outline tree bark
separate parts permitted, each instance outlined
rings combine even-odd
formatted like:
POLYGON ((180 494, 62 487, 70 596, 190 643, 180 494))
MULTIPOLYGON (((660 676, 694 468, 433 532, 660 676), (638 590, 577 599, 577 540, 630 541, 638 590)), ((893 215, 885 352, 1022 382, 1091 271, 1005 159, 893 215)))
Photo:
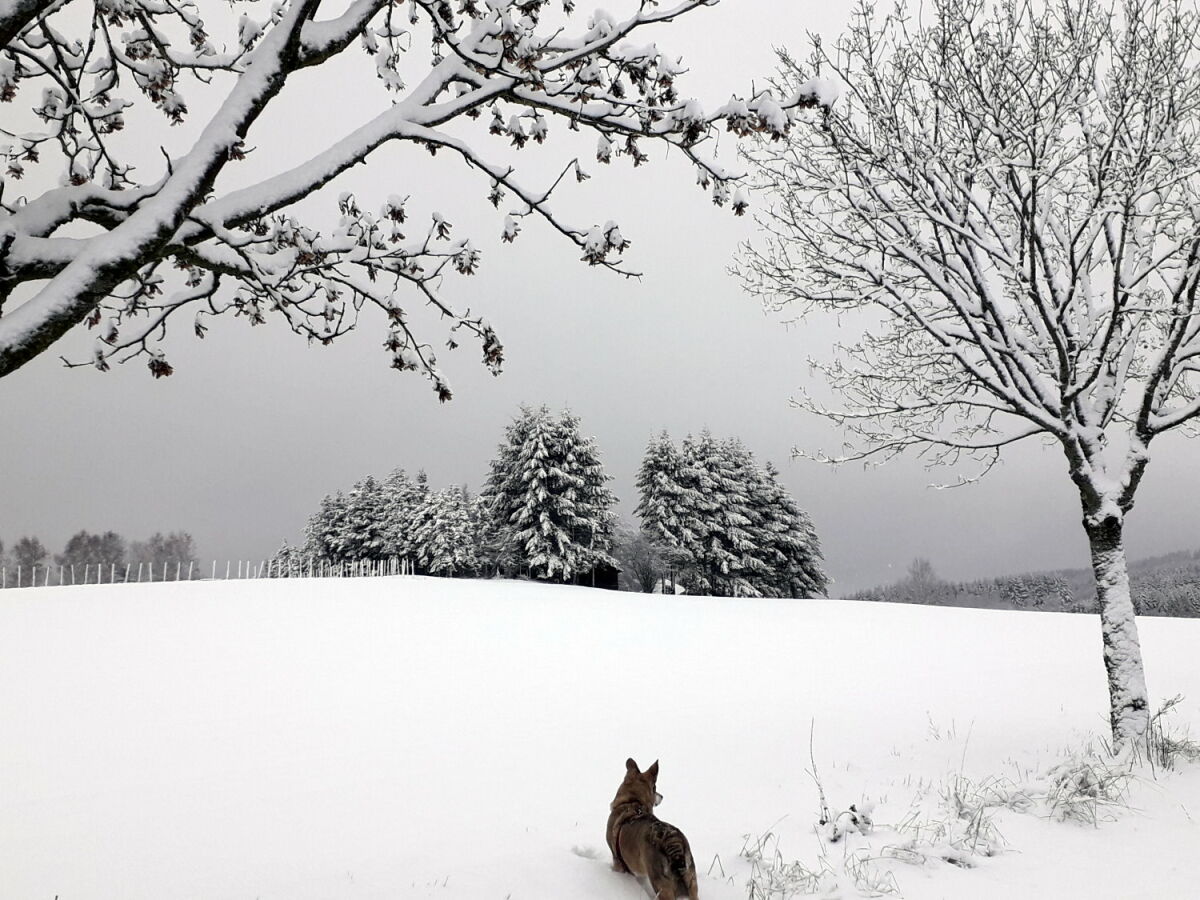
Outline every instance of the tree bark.
POLYGON ((1111 514, 1098 518, 1086 516, 1083 524, 1089 540, 1101 622, 1105 664, 1110 696, 1110 720, 1114 751, 1119 751, 1146 733, 1149 721, 1148 699, 1141 651, 1131 594, 1123 538, 1123 520, 1119 515, 1111 514))

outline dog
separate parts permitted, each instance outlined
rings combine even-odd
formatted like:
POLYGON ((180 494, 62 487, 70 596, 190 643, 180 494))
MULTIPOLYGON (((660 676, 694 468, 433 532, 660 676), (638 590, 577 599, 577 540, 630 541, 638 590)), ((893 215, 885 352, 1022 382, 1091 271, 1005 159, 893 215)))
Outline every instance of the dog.
POLYGON ((698 900, 695 866, 688 841, 680 829, 657 818, 652 809, 663 799, 655 788, 660 765, 657 760, 643 773, 631 757, 626 762, 626 774, 611 804, 606 834, 608 845, 612 853, 614 870, 647 879, 655 900, 674 900, 681 897, 698 900))

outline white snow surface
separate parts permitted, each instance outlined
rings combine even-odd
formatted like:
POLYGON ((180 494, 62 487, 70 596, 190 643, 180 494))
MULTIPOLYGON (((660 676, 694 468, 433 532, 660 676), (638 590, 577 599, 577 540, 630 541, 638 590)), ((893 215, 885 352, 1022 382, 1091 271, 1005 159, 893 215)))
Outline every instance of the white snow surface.
MULTIPOLYGON (((0 896, 8 900, 225 900, 330 900, 366 898, 641 898, 638 882, 610 870, 604 832, 610 801, 631 754, 643 766, 660 759, 660 814, 690 837, 704 900, 744 898, 751 864, 738 856, 747 835, 775 834, 782 857, 819 869, 822 855, 837 870, 846 853, 897 844, 895 827, 951 777, 1034 779, 1106 727, 1107 703, 1097 618, 860 603, 664 597, 519 583, 397 577, 380 579, 254 581, 8 590, 0 595, 0 896), (816 765, 834 814, 854 803, 874 802, 874 831, 824 846, 813 829, 820 805, 810 769, 810 727, 816 765)), ((1200 763, 1154 777, 1139 769, 1128 802, 1096 828, 1003 809, 994 814, 1007 849, 966 869, 933 859, 921 865, 883 860, 905 898, 1188 898, 1197 896, 1196 850, 1200 842, 1200 763)), ((1153 699, 1184 693, 1173 724, 1200 733, 1200 620, 1142 619, 1140 623, 1153 699)), ((851 880, 830 879, 820 897, 860 897, 851 880)))

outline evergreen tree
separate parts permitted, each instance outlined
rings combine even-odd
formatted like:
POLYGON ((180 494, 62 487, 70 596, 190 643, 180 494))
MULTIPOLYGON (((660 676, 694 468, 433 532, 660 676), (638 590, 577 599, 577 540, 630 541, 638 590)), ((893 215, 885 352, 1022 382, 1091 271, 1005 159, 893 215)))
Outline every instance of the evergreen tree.
POLYGON ((745 576, 745 562, 753 557, 749 531, 748 499, 739 477, 741 466, 728 444, 722 446, 706 428, 697 439, 685 438, 681 450, 681 482, 694 493, 695 500, 685 505, 684 528, 699 538, 692 549, 694 567, 689 573, 689 589, 718 596, 726 596, 744 592, 755 594, 745 576))
POLYGON ((414 483, 402 468, 397 468, 386 477, 381 486, 382 500, 382 513, 385 522, 384 537, 388 550, 386 555, 415 561, 416 553, 412 536, 415 519, 428 493, 427 483, 414 483))
POLYGON ((341 530, 339 535, 340 559, 347 561, 378 560, 390 556, 383 493, 372 475, 357 482, 346 497, 345 513, 341 520, 341 530))
POLYGON ((510 520, 515 532, 516 546, 531 576, 543 580, 569 581, 581 565, 579 549, 572 539, 571 529, 574 523, 574 493, 582 482, 574 472, 565 471, 560 431, 546 409, 542 407, 538 412, 518 456, 519 476, 523 490, 518 494, 515 520, 510 520))
POLYGON ((578 417, 566 412, 555 420, 544 406, 536 410, 525 407, 508 427, 493 462, 485 489, 495 559, 506 572, 524 571, 541 580, 570 581, 583 575, 602 562, 612 563, 611 550, 615 521, 610 507, 615 503, 593 439, 580 436, 578 417))
POLYGON ((307 546, 293 546, 284 538, 280 547, 271 559, 268 568, 269 577, 280 578, 300 577, 308 573, 310 564, 316 561, 313 555, 307 552, 307 546))
POLYGON ((699 537, 688 525, 692 520, 687 511, 698 502, 698 496, 682 482, 682 460, 678 449, 664 430, 648 444, 636 481, 640 499, 635 511, 648 537, 660 550, 663 562, 671 577, 673 590, 676 575, 694 566, 699 537))
POLYGON ((570 499, 572 516, 568 527, 573 541, 579 548, 580 561, 575 570, 576 578, 592 572, 600 565, 617 565, 612 553, 618 519, 612 509, 616 502, 616 498, 607 485, 613 478, 605 472, 594 437, 581 436, 579 417, 568 411, 562 414, 557 423, 563 462, 560 469, 574 478, 567 479, 567 495, 570 499))
POLYGON ((490 470, 483 488, 482 499, 486 512, 487 555, 497 570, 508 576, 524 571, 524 558, 518 545, 516 524, 524 491, 521 457, 536 419, 549 416, 545 406, 538 411, 523 405, 519 412, 507 426, 502 440, 490 465, 490 470))
POLYGON ((775 596, 774 581, 778 568, 778 562, 767 543, 767 523, 768 511, 759 500, 765 475, 748 449, 735 437, 719 443, 722 460, 723 489, 721 522, 732 559, 728 574, 732 593, 736 596, 775 596))
POLYGON ((759 467, 749 451, 737 438, 718 443, 707 430, 696 439, 689 435, 677 451, 666 432, 651 440, 638 473, 639 503, 636 510, 646 531, 661 546, 668 565, 679 571, 688 590, 719 595, 798 597, 818 596, 824 593, 828 582, 822 570, 819 543, 811 521, 780 484, 774 466, 759 467))
POLYGON ((432 575, 452 577, 468 577, 477 574, 479 563, 476 553, 476 541, 469 499, 461 487, 451 487, 444 490, 428 493, 414 520, 412 539, 418 562, 422 569, 432 575))
POLYGON ((305 531, 307 540, 307 546, 311 548, 317 559, 330 562, 339 562, 344 560, 342 535, 344 531, 343 523, 347 510, 347 499, 339 490, 336 494, 323 497, 317 511, 308 520, 305 531))
POLYGON ((495 575, 498 568, 492 554, 492 529, 488 501, 482 494, 472 494, 464 487, 463 491, 466 502, 470 526, 470 532, 477 564, 477 572, 480 577, 491 577, 495 575))
POLYGON ((779 482, 779 471, 770 463, 760 470, 753 504, 760 514, 761 535, 758 540, 761 556, 769 572, 766 578, 763 593, 772 596, 801 598, 825 595, 829 581, 823 570, 819 541, 811 520, 779 482))

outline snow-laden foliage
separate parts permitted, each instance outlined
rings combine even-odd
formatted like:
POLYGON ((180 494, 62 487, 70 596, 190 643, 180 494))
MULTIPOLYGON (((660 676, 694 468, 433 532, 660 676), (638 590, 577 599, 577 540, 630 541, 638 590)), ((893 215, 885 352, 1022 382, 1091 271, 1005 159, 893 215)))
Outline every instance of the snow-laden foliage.
MULTIPOLYGON (((412 305, 427 305, 447 323, 446 344, 451 350, 466 336, 477 341, 487 368, 500 372, 504 347, 486 319, 454 301, 453 279, 476 272, 482 252, 418 192, 329 198, 329 220, 302 220, 294 206, 387 144, 441 156, 462 171, 462 190, 476 190, 497 208, 496 234, 511 243, 531 218, 567 240, 585 262, 624 272, 621 256, 630 243, 616 223, 570 222, 551 203, 557 187, 590 177, 581 158, 558 159, 550 176, 524 179, 504 157, 552 141, 557 130, 595 132, 599 164, 621 157, 638 166, 649 161, 651 144, 668 145, 693 166, 717 205, 726 205, 733 176, 710 153, 719 128, 782 137, 799 109, 831 99, 820 82, 783 95, 764 90, 712 113, 680 92, 681 61, 640 38, 646 27, 674 21, 714 0, 630 1, 623 15, 575 13, 573 0, 371 0, 265 0, 205 8, 189 0, 13 0, 0 6, 0 228, 0 377, 47 350, 72 327, 84 322, 97 334, 89 364, 106 371, 112 362, 144 357, 155 378, 173 373, 162 342, 169 321, 190 308, 192 331, 203 338, 209 316, 230 314, 258 326, 274 315, 300 336, 325 345, 355 326, 364 306, 379 309, 381 341, 393 367, 427 375, 442 401, 452 396, 428 338, 416 334, 408 316, 412 305), (301 164, 256 182, 237 175, 238 165, 257 147, 255 122, 297 73, 327 64, 344 54, 356 54, 390 94, 367 123, 348 134, 330 134, 328 146, 301 164), (199 126, 188 151, 172 159, 146 152, 161 145, 159 130, 181 123, 199 126), (216 108, 205 123, 192 123, 190 110, 216 108)), ((733 212, 743 214, 747 197, 735 191, 733 212)))
POLYGON ((370 560, 374 561, 415 557, 413 534, 415 518, 429 491, 422 474, 415 483, 399 467, 380 482, 370 475, 356 483, 347 495, 339 491, 323 498, 317 511, 309 518, 306 528, 306 543, 301 553, 319 561, 342 563, 370 560))
POLYGON ((578 417, 568 412, 554 417, 545 406, 535 409, 524 407, 508 428, 493 460, 482 497, 487 507, 494 558, 500 570, 544 580, 568 582, 583 577, 601 565, 614 565, 611 553, 616 522, 612 507, 617 500, 606 485, 611 479, 603 469, 594 438, 581 436, 578 417))
POLYGON ((443 490, 428 493, 424 501, 415 513, 411 540, 419 570, 435 576, 459 577, 476 575, 485 565, 478 555, 477 518, 473 510, 474 502, 462 487, 454 486, 443 490))
POLYGON ((679 574, 679 580, 690 590, 717 595, 785 597, 811 597, 825 594, 828 580, 823 571, 819 542, 811 520, 778 481, 778 471, 773 465, 759 466, 747 448, 737 439, 718 441, 706 430, 697 438, 687 437, 678 449, 665 432, 651 439, 638 472, 639 503, 636 509, 644 531, 661 547, 666 566, 679 574))
POLYGON ((1172 0, 1070 0, 1046 4, 937 0, 926 14, 877 16, 861 3, 846 34, 831 47, 819 43, 807 67, 784 54, 779 85, 800 85, 817 69, 844 81, 845 91, 819 129, 795 129, 777 147, 762 143, 750 155, 759 183, 773 198, 759 216, 764 236, 745 248, 739 264, 747 286, 772 304, 799 312, 869 310, 861 337, 813 364, 835 390, 833 404, 803 396, 801 405, 840 424, 850 440, 831 460, 885 460, 907 448, 919 448, 933 464, 973 459, 990 469, 1005 446, 1035 436, 1058 444, 1080 499, 1099 597, 1112 702, 1113 739, 1119 744, 1145 730, 1147 699, 1121 534, 1156 436, 1188 425, 1200 414, 1200 68, 1200 17, 1194 4, 1172 0))

